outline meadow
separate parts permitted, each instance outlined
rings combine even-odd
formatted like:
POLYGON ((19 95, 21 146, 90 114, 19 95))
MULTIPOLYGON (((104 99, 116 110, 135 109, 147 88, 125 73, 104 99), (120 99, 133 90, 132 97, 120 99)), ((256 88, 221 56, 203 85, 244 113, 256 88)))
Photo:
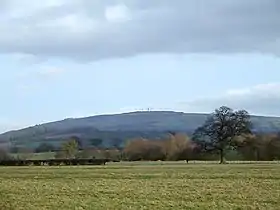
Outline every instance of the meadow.
POLYGON ((0 167, 0 209, 7 210, 15 209, 19 210, 56 209, 66 210, 83 209, 103 210, 148 209, 164 210, 171 209, 239 209, 279 209, 280 203, 280 164, 268 162, 249 164, 240 164, 234 163, 222 165, 211 163, 197 163, 171 162, 164 163, 160 162, 142 163, 114 163, 103 166, 76 166, 46 167, 0 167))

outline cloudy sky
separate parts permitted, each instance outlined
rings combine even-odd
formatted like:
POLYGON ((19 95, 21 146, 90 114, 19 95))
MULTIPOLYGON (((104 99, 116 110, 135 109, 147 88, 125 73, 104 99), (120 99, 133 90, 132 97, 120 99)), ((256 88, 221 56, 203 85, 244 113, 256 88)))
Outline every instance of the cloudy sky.
POLYGON ((126 112, 150 108, 157 110, 174 110, 189 112, 209 112, 222 105, 227 105, 233 108, 246 109, 252 114, 280 116, 280 0, 274 0, 160 0, 43 0, 0 0, 0 58, 1 66, 0 89, 1 102, 0 111, 0 132, 34 124, 67 118, 101 114, 126 112))

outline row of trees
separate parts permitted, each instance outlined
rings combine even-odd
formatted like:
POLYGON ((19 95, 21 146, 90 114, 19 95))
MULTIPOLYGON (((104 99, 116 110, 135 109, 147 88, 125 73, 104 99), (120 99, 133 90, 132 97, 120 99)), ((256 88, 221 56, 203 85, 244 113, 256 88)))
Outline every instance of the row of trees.
MULTIPOLYGON (((76 141, 72 140, 66 142, 62 145, 61 150, 56 152, 55 158, 60 159, 101 158, 124 161, 138 161, 142 160, 155 161, 160 160, 164 161, 191 160, 214 160, 221 159, 221 163, 225 163, 225 159, 230 160, 244 160, 259 161, 280 160, 280 135, 265 135, 245 134, 235 137, 232 142, 234 146, 233 147, 229 147, 223 151, 224 156, 221 158, 220 153, 220 150, 215 150, 210 147, 205 149, 203 144, 199 143, 182 133, 178 133, 174 134, 170 134, 166 139, 158 140, 138 138, 131 141, 122 149, 105 149, 91 148, 80 150, 76 141)), ((8 153, 1 151, 0 160, 11 159, 8 153)), ((29 159, 30 157, 20 156, 22 160, 29 159)))
MULTIPOLYGON (((140 138, 129 141, 123 149, 117 148, 113 150, 103 149, 103 154, 104 158, 110 158, 122 160, 127 160, 131 161, 144 160, 206 160, 219 158, 221 163, 225 163, 228 151, 234 151, 235 156, 240 155, 243 160, 271 160, 280 159, 280 134, 273 134, 269 135, 253 134, 251 130, 252 126, 250 116, 247 111, 243 110, 233 111, 230 107, 222 106, 210 115, 202 126, 196 129, 191 138, 182 133, 170 133, 166 139, 156 140, 140 138)), ((56 158, 91 158, 96 156, 96 151, 101 149, 88 149, 82 148, 79 138, 73 138, 62 144, 60 151, 56 152, 56 158)), ((37 148, 37 152, 48 151, 54 151, 53 147, 47 144, 42 144, 37 148)), ((92 144, 96 146, 100 145, 103 141, 94 139, 92 144)))
POLYGON ((215 160, 220 159, 221 164, 226 162, 226 157, 230 160, 239 160, 262 161, 280 160, 280 135, 264 135, 245 134, 235 137, 232 141, 232 147, 228 145, 222 152, 220 147, 214 148, 209 142, 206 146, 200 142, 193 141, 187 136, 183 134, 179 134, 171 135, 171 133, 169 138, 161 141, 142 139, 136 139, 130 142, 123 150, 123 156, 124 160, 134 161, 141 160, 152 160, 150 161, 161 160, 173 161, 182 160, 215 160))
POLYGON ((123 155, 124 159, 131 161, 146 160, 150 160, 154 161, 159 160, 186 160, 191 159, 195 151, 196 146, 189 138, 189 137, 183 134, 170 134, 168 138, 163 140, 136 139, 129 142, 123 151, 123 155))
MULTIPOLYGON (((213 160, 220 158, 221 164, 226 162, 225 158, 230 151, 231 157, 228 159, 243 160, 252 160, 256 161, 265 160, 280 160, 280 135, 278 134, 271 135, 265 134, 253 134, 249 132, 235 133, 236 135, 231 136, 230 139, 220 137, 220 141, 213 139, 205 138, 205 133, 196 133, 202 128, 199 128, 193 136, 193 139, 182 133, 170 133, 166 139, 157 140, 140 138, 129 141, 127 145, 121 150, 119 149, 103 150, 103 158, 132 161, 147 160, 154 161, 161 160, 165 161, 190 160, 213 160)), ((63 143, 62 150, 56 154, 56 158, 91 158, 96 156, 97 150, 95 149, 87 149, 79 151, 77 142, 74 140, 63 143)), ((226 136, 226 129, 223 128, 221 133, 226 137, 230 136, 228 133, 226 136)), ((227 128, 231 133, 233 129, 227 128)), ((235 130, 238 125, 235 125, 235 130)))
MULTIPOLYGON (((15 146, 15 145, 10 148, 10 152, 13 153, 37 153, 54 152, 58 151, 62 149, 63 145, 58 146, 51 143, 45 142, 43 142, 40 144, 34 149, 29 148, 25 146, 15 146)), ((75 140, 78 145, 78 148, 81 150, 85 148, 91 147, 94 148, 101 148, 103 143, 103 140, 99 138, 95 138, 91 139, 88 140, 88 145, 85 146, 80 138, 76 136, 72 136, 74 137, 70 137, 70 141, 73 140, 75 140)), ((119 141, 113 146, 119 147, 120 142, 119 141)))
MULTIPOLYGON (((247 111, 243 110, 233 111, 230 107, 223 106, 213 112, 201 127, 197 128, 192 137, 192 141, 184 135, 171 134, 167 140, 155 141, 157 140, 151 141, 144 139, 133 140, 124 148, 123 153, 126 158, 130 160, 142 160, 146 159, 151 160, 175 160, 197 158, 197 154, 200 153, 200 154, 210 152, 214 153, 219 151, 220 157, 220 162, 224 164, 225 160, 226 151, 243 147, 248 144, 248 139, 255 139, 252 137, 248 138, 248 135, 252 135, 251 129, 252 125, 250 120, 250 116, 247 111)), ((63 145, 63 153, 68 157, 76 151, 78 147, 76 139, 63 145)))
POLYGON ((244 160, 280 160, 280 134, 263 135, 257 135, 252 133, 252 124, 248 112, 244 110, 233 111, 230 107, 222 106, 211 114, 202 126, 196 129, 191 139, 185 135, 171 134, 170 135, 169 139, 162 141, 151 141, 143 139, 133 141, 129 143, 124 152, 129 160, 190 160, 207 159, 215 157, 219 154, 220 163, 225 163, 226 161, 225 157, 229 151, 235 151, 236 155, 240 154, 244 160))

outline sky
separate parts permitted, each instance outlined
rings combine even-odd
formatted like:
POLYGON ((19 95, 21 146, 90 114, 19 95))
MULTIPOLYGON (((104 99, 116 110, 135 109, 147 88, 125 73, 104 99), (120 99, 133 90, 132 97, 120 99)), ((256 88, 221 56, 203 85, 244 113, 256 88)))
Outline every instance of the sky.
POLYGON ((33 0, 0 0, 0 62, 1 66, 0 87, 1 104, 0 109, 0 132, 46 122, 70 118, 144 110, 165 110, 189 112, 210 112, 223 105, 236 109, 246 109, 250 114, 280 116, 280 0, 173 0, 155 0, 151 1, 135 0, 47 0, 43 1, 33 0))

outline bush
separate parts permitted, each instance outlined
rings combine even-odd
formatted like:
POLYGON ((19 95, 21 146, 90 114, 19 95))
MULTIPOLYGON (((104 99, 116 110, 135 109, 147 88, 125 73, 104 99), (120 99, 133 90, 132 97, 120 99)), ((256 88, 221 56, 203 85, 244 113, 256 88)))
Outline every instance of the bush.
POLYGON ((125 147, 124 151, 126 158, 130 161, 149 160, 161 160, 165 159, 165 155, 163 149, 163 148, 160 142, 150 141, 146 139, 137 139, 127 143, 129 144, 125 147))
POLYGON ((66 158, 66 155, 64 151, 58 151, 57 153, 56 151, 55 158, 56 159, 62 159, 66 158))
POLYGON ((83 158, 81 159, 85 158, 86 159, 91 158, 95 158, 96 152, 96 150, 91 148, 86 148, 88 149, 85 149, 79 152, 78 153, 76 156, 78 158, 83 158))
POLYGON ((0 161, 5 160, 13 160, 14 158, 4 149, 0 149, 0 161))

